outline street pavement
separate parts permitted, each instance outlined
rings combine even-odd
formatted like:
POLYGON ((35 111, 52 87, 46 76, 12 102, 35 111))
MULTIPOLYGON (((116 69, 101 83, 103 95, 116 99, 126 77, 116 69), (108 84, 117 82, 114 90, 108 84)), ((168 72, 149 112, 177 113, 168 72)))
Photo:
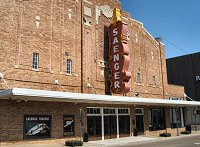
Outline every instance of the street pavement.
POLYGON ((196 136, 191 136, 183 137, 172 139, 161 140, 153 142, 143 143, 136 143, 127 145, 119 146, 116 147, 120 147, 147 147, 145 146, 152 147, 200 147, 200 135, 194 135, 196 136))
MULTIPOLYGON (((85 143, 84 143, 83 147, 147 147, 145 146, 152 147, 197 147, 199 146, 200 147, 200 133, 197 134, 185 135, 170 137, 152 137, 144 136, 130 137, 115 139, 106 140, 102 141, 103 140, 97 141, 92 141, 85 143)), ((59 139, 55 140, 51 140, 37 141, 33 141, 10 143, 0 143, 0 147, 64 147, 64 145, 65 139, 59 139)))

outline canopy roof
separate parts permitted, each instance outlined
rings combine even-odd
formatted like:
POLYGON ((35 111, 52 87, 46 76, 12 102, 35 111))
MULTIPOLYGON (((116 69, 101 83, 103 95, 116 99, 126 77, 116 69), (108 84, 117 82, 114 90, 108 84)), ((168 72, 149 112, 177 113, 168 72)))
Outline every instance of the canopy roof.
POLYGON ((177 107, 190 106, 200 106, 200 102, 194 101, 173 100, 164 99, 148 98, 129 97, 119 96, 102 95, 92 94, 75 93, 67 92, 50 91, 44 90, 29 89, 21 88, 12 88, 14 89, 9 89, 0 91, 0 99, 20 100, 31 101, 46 101, 65 102, 86 103, 94 103, 99 104, 97 103, 106 104, 114 104, 135 105, 147 105, 168 106, 173 106, 177 107))

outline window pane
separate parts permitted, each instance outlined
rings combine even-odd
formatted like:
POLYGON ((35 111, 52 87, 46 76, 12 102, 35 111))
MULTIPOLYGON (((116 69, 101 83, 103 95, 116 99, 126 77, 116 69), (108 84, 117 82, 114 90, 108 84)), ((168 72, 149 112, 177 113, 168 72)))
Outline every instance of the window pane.
POLYGON ((101 136, 102 134, 102 125, 101 116, 88 116, 87 119, 87 129, 89 130, 87 130, 89 134, 89 135, 94 137, 97 136, 101 136))
POLYGON ((87 127, 89 135, 92 136, 94 135, 94 128, 95 130, 94 126, 95 128, 94 123, 94 117, 90 116, 88 116, 87 119, 87 127))
POLYGON ((102 135, 101 131, 102 133, 102 125, 101 116, 97 116, 95 117, 96 119, 95 118, 96 124, 96 134, 97 136, 101 136, 102 135))
POLYGON ((75 119, 74 121, 74 115, 67 115, 63 117, 63 135, 66 136, 73 136, 74 134, 74 123, 75 119))
POLYGON ((105 138, 110 138, 110 136, 117 136, 117 117, 115 116, 110 116, 112 115, 108 116, 104 116, 104 132, 105 138))
POLYGON ((182 127, 181 120, 181 110, 180 109, 172 108, 170 110, 170 114, 171 118, 170 116, 171 120, 171 128, 177 128, 177 123, 178 125, 178 127, 182 127))
POLYGON ((140 115, 144 114, 143 113, 143 109, 137 108, 135 110, 135 114, 140 115))
POLYGON ((120 135, 125 134, 131 135, 130 134, 130 116, 128 115, 124 116, 119 116, 119 131, 120 135))
POLYGON ((128 109, 118 109, 118 114, 129 114, 129 113, 128 109))
POLYGON ((156 77, 154 75, 152 78, 152 82, 153 86, 156 86, 156 77))
POLYGON ((149 129, 150 131, 161 130, 165 129, 165 124, 164 113, 164 109, 163 109, 157 108, 159 109, 151 109, 151 124, 149 124, 149 129))
POLYGON ((66 70, 67 74, 72 74, 72 60, 71 59, 67 59, 67 66, 66 70))
POLYGON ((37 53, 33 53, 33 59, 32 68, 34 69, 38 69, 39 63, 39 54, 37 53))
POLYGON ((87 113, 90 114, 100 114, 100 108, 87 108, 87 113))
POLYGON ((137 83, 141 83, 141 77, 140 73, 137 73, 136 80, 137 83))
POLYGON ((27 139, 35 139, 50 138, 51 136, 51 130, 52 132, 51 125, 51 116, 49 115, 25 115, 24 118, 24 138, 27 139))
POLYGON ((103 113, 106 114, 115 114, 115 109, 103 109, 103 113))

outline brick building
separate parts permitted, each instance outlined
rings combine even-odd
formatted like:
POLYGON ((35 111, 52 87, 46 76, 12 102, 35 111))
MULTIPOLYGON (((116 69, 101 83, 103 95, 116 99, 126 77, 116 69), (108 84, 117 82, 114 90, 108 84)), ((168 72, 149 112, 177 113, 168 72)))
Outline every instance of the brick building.
POLYGON ((175 127, 179 124, 180 130, 184 130, 185 120, 184 115, 184 108, 188 106, 199 105, 199 103, 173 100, 167 99, 175 97, 183 100, 184 88, 180 86, 170 85, 167 82, 166 63, 165 57, 164 44, 156 41, 146 30, 141 22, 131 18, 127 12, 121 11, 122 20, 127 23, 129 32, 128 39, 130 62, 129 70, 132 75, 129 83, 131 86, 131 91, 125 95, 119 94, 112 94, 108 78, 110 74, 108 62, 109 44, 108 27, 112 23, 113 11, 114 8, 122 9, 119 0, 97 0, 93 1, 89 0, 1 0, 0 5, 1 10, 0 33, 0 99, 0 141, 6 141, 28 139, 49 138, 78 137, 84 132, 90 133, 90 139, 102 139, 115 138, 133 135, 135 129, 141 134, 146 134, 157 135, 162 132, 166 132, 176 133, 175 127))

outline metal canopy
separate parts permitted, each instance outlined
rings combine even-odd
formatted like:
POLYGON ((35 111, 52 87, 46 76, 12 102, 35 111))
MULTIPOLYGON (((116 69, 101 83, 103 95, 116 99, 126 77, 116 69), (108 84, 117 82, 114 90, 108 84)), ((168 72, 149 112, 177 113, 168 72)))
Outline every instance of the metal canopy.
POLYGON ((200 106, 200 102, 194 101, 173 100, 164 99, 148 98, 129 97, 119 96, 100 95, 94 94, 86 94, 80 93, 62 92, 55 91, 39 90, 34 89, 16 88, 12 88, 14 89, 9 89, 0 91, 0 99, 18 100, 31 101, 44 101, 65 102, 86 103, 94 103, 99 104, 97 103, 106 104, 114 104, 135 105, 147 105, 168 106, 174 106, 178 107, 189 106, 200 106))

